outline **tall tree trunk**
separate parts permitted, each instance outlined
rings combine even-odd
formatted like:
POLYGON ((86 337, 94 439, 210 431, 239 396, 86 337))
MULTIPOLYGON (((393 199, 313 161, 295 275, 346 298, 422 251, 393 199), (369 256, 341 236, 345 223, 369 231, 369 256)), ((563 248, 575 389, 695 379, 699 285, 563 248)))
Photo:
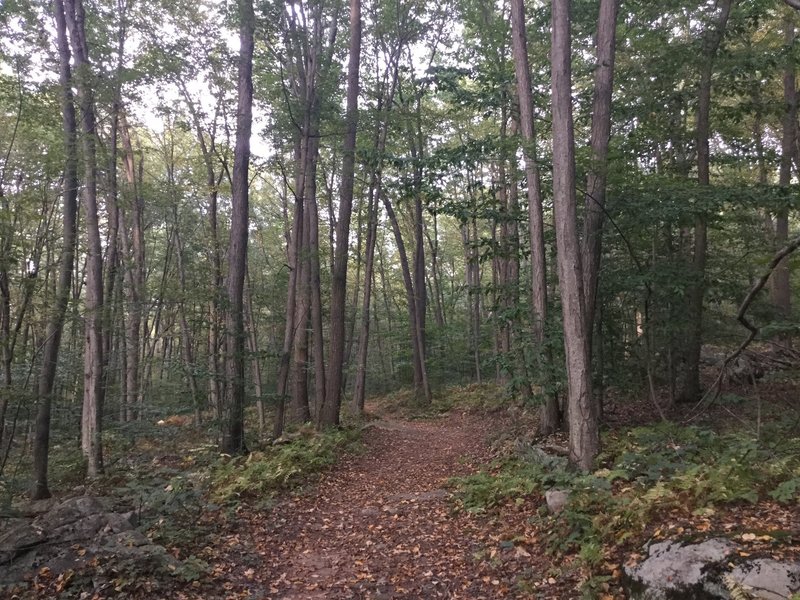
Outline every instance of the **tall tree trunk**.
POLYGON ((192 333, 188 323, 186 303, 188 292, 186 282, 186 268, 184 258, 184 247, 180 232, 180 226, 176 198, 172 208, 173 213, 174 229, 178 273, 181 296, 178 307, 180 324, 181 346, 185 377, 188 384, 193 403, 195 424, 198 428, 202 422, 202 414, 199 388, 195 374, 194 352, 192 341, 192 333))
POLYGON ((255 318, 255 310, 253 306, 253 300, 252 287, 250 279, 250 273, 248 268, 247 275, 247 286, 245 302, 246 318, 246 324, 248 340, 248 349, 250 356, 251 371, 255 390, 258 421, 258 425, 259 439, 263 438, 266 426, 266 422, 263 398, 263 381, 259 354, 258 335, 255 318))
POLYGON ((500 385, 508 385, 511 381, 512 372, 509 365, 511 331, 510 327, 508 295, 508 236, 509 232, 508 223, 509 185, 516 185, 516 181, 510 184, 506 169, 507 153, 507 109, 504 105, 501 110, 500 143, 502 149, 500 159, 497 164, 497 180, 494 185, 497 190, 497 215, 493 228, 493 277, 495 325, 495 345, 497 357, 497 378, 500 385))
MULTIPOLYGON (((287 231, 287 260, 289 267, 289 279, 287 291, 286 311, 283 344, 279 363, 276 390, 277 399, 278 403, 273 431, 273 437, 277 439, 283 432, 288 383, 292 358, 293 343, 295 336, 295 322, 298 286, 300 285, 300 277, 302 242, 302 233, 304 217, 304 209, 302 197, 302 192, 295 196, 295 207, 292 228, 287 231)), ((299 163, 300 143, 298 139, 296 150, 296 163, 299 163)), ((300 183, 302 175, 298 175, 296 182, 300 183)), ((284 198, 285 203, 289 202, 284 198)))
POLYGON ((577 231, 573 118, 572 114, 571 73, 570 0, 552 0, 552 46, 551 55, 552 77, 553 167, 553 199, 555 216, 559 285, 561 294, 568 391, 569 447, 569 460, 583 471, 589 471, 599 450, 599 436, 597 408, 591 396, 591 379, 583 291, 580 249, 577 231))
POLYGON ((406 292, 407 304, 412 351, 412 358, 414 369, 414 382, 416 393, 427 397, 430 393, 429 386, 426 394, 424 390, 427 385, 427 379, 424 343, 419 339, 417 297, 405 245, 396 214, 390 200, 387 195, 383 193, 382 200, 393 231, 406 292))
POLYGON ((422 131, 421 110, 421 92, 417 92, 414 123, 410 124, 409 135, 413 173, 414 201, 414 260, 412 293, 414 297, 414 325, 416 332, 417 357, 419 364, 420 381, 416 382, 416 393, 419 399, 427 403, 432 402, 432 395, 426 363, 427 349, 426 334, 427 294, 425 281, 426 269, 424 234, 424 217, 422 197, 422 163, 424 156, 424 139, 422 131))
MULTIPOLYGON (((686 347, 686 371, 685 386, 680 399, 684 401, 695 401, 700 395, 700 362, 703 328, 703 301, 705 290, 705 272, 707 253, 707 215, 699 214, 695 217, 694 234, 694 244, 692 261, 693 281, 688 294, 688 310, 689 326, 686 347)), ((716 20, 705 33, 703 47, 703 58, 698 89, 698 106, 696 134, 698 181, 700 186, 710 186, 710 151, 709 147, 710 127, 710 113, 713 69, 716 56, 723 37, 734 0, 719 0, 720 11, 716 20)))
POLYGON ((205 169, 208 201, 208 222, 211 241, 209 258, 212 270, 210 285, 210 298, 208 305, 207 363, 208 375, 207 401, 209 406, 215 410, 217 418, 221 420, 221 391, 218 360, 219 346, 220 290, 222 286, 222 262, 218 223, 218 185, 224 173, 222 168, 218 176, 214 169, 215 137, 215 127, 209 134, 209 142, 207 143, 199 112, 184 83, 179 81, 179 88, 192 118, 196 136, 201 152, 205 169))
POLYGON ((85 30, 85 11, 81 0, 64 0, 66 21, 70 36, 75 67, 77 95, 80 103, 84 173, 83 197, 87 236, 87 260, 85 305, 84 352, 84 389, 81 428, 81 447, 87 462, 87 475, 91 478, 97 477, 103 470, 101 434, 103 395, 103 347, 102 324, 103 300, 102 253, 98 217, 97 192, 96 131, 91 78, 92 72, 85 30))
MULTIPOLYGON (((547 295, 546 262, 544 238, 544 223, 540 175, 536 161, 536 139, 534 123, 534 114, 525 22, 524 0, 512 0, 511 7, 513 52, 519 105, 527 188, 529 219, 529 231, 531 243, 531 256, 532 284, 531 288, 533 327, 534 339, 543 364, 549 359, 545 346, 545 328, 547 316, 547 295)), ((540 433, 547 436, 558 430, 561 424, 561 414, 557 396, 553 394, 546 394, 540 415, 540 433)))
MULTIPOLYGON (((787 13, 784 19, 784 42, 787 49, 783 78, 784 112, 782 126, 781 154, 779 174, 779 186, 788 187, 791 182, 792 159, 796 152, 797 122, 798 105, 797 96, 795 67, 792 50, 795 40, 794 13, 787 13)), ((791 317, 791 299, 790 276, 787 257, 779 263, 773 273, 771 290, 772 302, 777 310, 780 319, 785 322, 791 317)), ((783 207, 776 213, 775 226, 775 248, 781 248, 787 244, 789 227, 787 207, 783 207)), ((784 334, 777 337, 783 344, 791 343, 791 335, 784 334)))
POLYGON ((306 182, 307 203, 306 210, 309 251, 308 255, 309 267, 309 288, 311 300, 311 331, 314 383, 314 399, 315 415, 317 419, 325 404, 326 384, 326 367, 324 357, 323 319, 322 310, 320 266, 319 215, 316 193, 316 177, 319 154, 319 114, 317 105, 315 110, 314 125, 310 142, 312 164, 310 175, 306 182))
MULTIPOLYGON (((107 221, 107 245, 104 270, 105 276, 104 297, 105 301, 103 354, 105 362, 106 389, 108 389, 114 368, 110 368, 112 351, 116 345, 115 334, 115 322, 117 314, 117 307, 122 306, 115 301, 119 272, 119 191, 117 170, 119 151, 118 141, 120 114, 122 107, 122 72, 124 65, 124 50, 127 32, 127 3, 123 0, 118 0, 117 9, 119 22, 116 63, 114 78, 114 97, 112 105, 108 168, 108 185, 106 209, 107 221)), ((124 398, 119 398, 120 405, 124 405, 124 398)))
POLYGON ((359 336, 356 372, 353 395, 353 412, 358 415, 363 414, 365 405, 366 391, 366 377, 370 323, 370 311, 374 272, 375 247, 377 235, 378 217, 378 197, 382 192, 380 178, 373 173, 369 194, 365 266, 364 271, 364 293, 362 301, 361 326, 359 336))
POLYGON ((592 109, 591 146, 591 164, 587 176, 585 199, 585 213, 582 243, 583 285, 584 289, 589 351, 591 358, 592 350, 592 338, 602 243, 602 232, 605 215, 604 209, 606 198, 608 153, 611 123, 611 111, 616 41, 616 25, 619 0, 601 0, 600 4, 596 40, 596 63, 594 77, 594 92, 592 109))
POLYGON ((64 322, 70 294, 77 233, 78 194, 77 132, 75 108, 73 102, 70 55, 63 4, 62 0, 54 0, 54 12, 57 36, 65 159, 63 186, 63 245, 54 305, 48 324, 38 383, 38 404, 33 452, 34 483, 31 492, 31 500, 37 500, 50 497, 48 482, 48 466, 52 395, 64 322))
MULTIPOLYGON (((383 160, 388 132, 388 121, 398 82, 400 46, 391 53, 384 75, 388 77, 388 85, 383 87, 377 101, 377 112, 379 116, 374 135, 374 145, 376 156, 376 162, 370 173, 367 225, 366 260, 364 271, 364 293, 362 304, 361 325, 359 335, 358 353, 353 398, 353 408, 355 413, 361 415, 364 410, 366 394, 366 378, 370 325, 370 311, 375 275, 375 260, 381 199, 384 193, 382 183, 383 160)), ((391 319, 391 315, 387 314, 387 318, 391 319)), ((391 320, 389 326, 391 334, 391 320)))
POLYGON ((348 65, 346 111, 345 121, 346 130, 343 148, 343 157, 339 214, 336 226, 336 244, 331 286, 329 363, 326 400, 320 411, 319 425, 337 425, 339 421, 344 365, 346 292, 348 255, 349 251, 349 235, 354 187, 355 152, 358 117, 359 71, 361 47, 361 0, 350 0, 350 41, 348 65))
POLYGON ((124 210, 121 215, 121 236, 125 258, 125 278, 127 286, 127 306, 128 310, 126 347, 127 345, 126 399, 129 415, 140 402, 141 376, 140 362, 141 350, 141 333, 143 298, 145 282, 145 256, 143 226, 143 203, 137 178, 136 161, 129 127, 123 112, 120 116, 120 129, 122 133, 123 149, 123 162, 129 193, 129 204, 131 209, 126 220, 124 210))
POLYGON ((249 180, 250 140, 252 124, 252 103, 253 95, 252 68, 255 19, 252 0, 239 0, 239 31, 240 45, 238 71, 238 90, 237 121, 232 182, 232 210, 228 253, 226 339, 226 382, 225 417, 222 424, 222 451, 231 454, 240 454, 247 451, 244 434, 245 374, 245 353, 244 306, 243 297, 247 255, 249 212, 249 180))
POLYGON ((308 400, 308 324, 311 298, 309 264, 310 247, 308 241, 309 234, 308 219, 309 211, 305 189, 307 179, 311 176, 308 126, 309 114, 303 128, 299 157, 297 183, 296 187, 297 203, 303 206, 300 212, 301 218, 293 234, 297 240, 297 254, 295 305, 291 309, 294 313, 292 362, 291 369, 293 381, 290 416, 290 421, 294 423, 302 423, 310 420, 311 415, 308 400))

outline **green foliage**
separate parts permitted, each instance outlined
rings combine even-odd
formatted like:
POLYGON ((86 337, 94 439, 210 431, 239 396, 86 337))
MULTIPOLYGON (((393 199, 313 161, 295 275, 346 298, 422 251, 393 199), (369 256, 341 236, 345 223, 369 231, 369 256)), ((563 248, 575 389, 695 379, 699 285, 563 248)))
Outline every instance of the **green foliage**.
POLYGON ((768 494, 778 502, 787 503, 793 500, 797 501, 800 496, 800 477, 796 477, 782 482, 768 494))
POLYGON ((215 501, 226 503, 245 497, 269 501, 279 492, 293 487, 303 482, 310 476, 333 464, 341 453, 355 449, 359 437, 356 429, 331 430, 319 433, 304 429, 299 436, 290 443, 273 446, 263 451, 254 452, 245 457, 224 457, 212 469, 210 477, 211 496, 215 501))
POLYGON ((537 490, 542 474, 539 466, 514 459, 498 465, 492 472, 483 471, 466 477, 451 479, 450 484, 458 490, 460 503, 467 512, 476 513, 481 513, 502 504, 510 499, 520 502, 537 490))
POLYGON ((433 403, 434 409, 441 413, 453 409, 473 411, 492 411, 508 406, 509 396, 499 387, 493 383, 485 384, 471 384, 463 386, 453 386, 436 395, 433 403))
POLYGON ((192 555, 182 561, 172 572, 174 576, 186 582, 198 581, 202 577, 209 572, 209 563, 192 555))

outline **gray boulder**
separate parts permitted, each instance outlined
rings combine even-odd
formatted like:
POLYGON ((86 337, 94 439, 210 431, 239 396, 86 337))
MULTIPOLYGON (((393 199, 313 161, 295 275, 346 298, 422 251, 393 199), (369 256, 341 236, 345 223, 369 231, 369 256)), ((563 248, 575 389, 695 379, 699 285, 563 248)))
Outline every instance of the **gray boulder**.
POLYGON ((800 591, 800 562, 782 562, 771 559, 754 559, 741 564, 735 567, 731 575, 750 595, 761 600, 785 600, 800 591))
POLYGON ((684 544, 677 542, 667 541, 650 545, 648 549, 648 557, 635 567, 625 569, 629 584, 630 600, 704 600, 725 597, 719 595, 723 590, 719 584, 719 566, 736 552, 737 546, 728 539, 710 539, 697 544, 684 544))
POLYGON ((127 560, 132 564, 139 564, 145 561, 174 571, 180 563, 167 553, 163 547, 154 544, 145 536, 135 529, 136 521, 133 513, 114 512, 110 507, 111 503, 106 499, 88 496, 73 497, 53 506, 44 512, 30 511, 36 518, 7 520, 0 532, 0 593, 4 586, 11 586, 30 578, 43 567, 47 567, 54 573, 85 567, 93 559, 127 560))
POLYGON ((557 514, 563 511, 569 500, 569 492, 565 490, 552 489, 545 492, 545 498, 548 509, 553 514, 557 514))
POLYGON ((782 562, 771 559, 742 559, 738 551, 743 548, 729 539, 714 538, 697 543, 686 543, 667 541, 649 545, 647 558, 634 567, 626 567, 625 572, 628 596, 632 600, 731 600, 731 583, 743 590, 752 598, 762 600, 786 600, 800 590, 800 562, 782 562))

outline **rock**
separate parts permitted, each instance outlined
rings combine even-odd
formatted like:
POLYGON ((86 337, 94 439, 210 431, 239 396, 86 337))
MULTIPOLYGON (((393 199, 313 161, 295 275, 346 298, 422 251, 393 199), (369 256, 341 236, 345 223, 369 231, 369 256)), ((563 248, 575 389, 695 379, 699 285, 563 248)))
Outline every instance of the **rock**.
POLYGON ((545 492, 545 497, 548 508, 552 514, 557 514, 562 512, 569 500, 569 492, 565 490, 552 489, 545 492))
POLYGON ((11 562, 26 552, 44 543, 47 539, 47 535, 40 529, 33 527, 30 522, 25 521, 8 528, 0 537, 0 564, 6 564, 11 562))
POLYGON ((49 498, 45 499, 33 501, 21 508, 21 513, 27 516, 34 517, 52 510, 58 505, 59 501, 57 498, 49 498))
POLYGON ((39 514, 34 519, 8 519, 0 536, 0 585, 22 581, 45 565, 56 573, 85 566, 93 556, 116 556, 136 560, 154 558, 158 564, 168 566, 178 564, 165 551, 163 547, 154 545, 143 535, 134 529, 136 520, 133 512, 120 513, 109 510, 110 501, 103 498, 83 496, 69 499, 57 504, 39 504, 28 513, 39 514))
POLYGON ((713 538, 699 543, 684 543, 669 541, 649 545, 647 558, 637 566, 625 568, 628 597, 632 600, 730 600, 731 595, 725 583, 725 579, 732 579, 744 587, 753 598, 761 600, 785 600, 800 590, 800 562, 781 562, 770 559, 753 559, 743 560, 739 554, 740 546, 728 539, 713 538))
POLYGON ((785 600, 800 591, 800 562, 781 562, 771 559, 755 559, 739 565, 732 571, 731 576, 739 583, 745 587, 750 594, 756 598, 766 600, 785 600))
MULTIPOLYGON (((552 451, 550 446, 546 448, 537 444, 536 446, 526 446, 517 448, 517 452, 524 460, 541 466, 548 470, 554 471, 568 468, 568 459, 552 451)), ((552 448, 558 448, 554 445, 552 448)))
POLYGON ((698 599, 720 597, 707 594, 719 587, 719 580, 710 581, 710 576, 713 568, 735 552, 737 545, 727 539, 715 538, 696 544, 682 544, 678 542, 667 541, 650 545, 648 549, 649 557, 635 567, 625 569, 631 583, 629 596, 633 600, 647 600, 698 599))

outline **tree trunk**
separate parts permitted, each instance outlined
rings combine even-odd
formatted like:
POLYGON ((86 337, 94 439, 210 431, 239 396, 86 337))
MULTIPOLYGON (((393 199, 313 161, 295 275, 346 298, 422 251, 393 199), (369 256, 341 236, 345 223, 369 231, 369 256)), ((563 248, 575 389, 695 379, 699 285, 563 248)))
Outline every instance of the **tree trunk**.
POLYGON ((103 470, 101 436, 103 393, 103 347, 102 324, 103 302, 102 252, 98 218, 97 187, 96 135, 91 72, 85 29, 85 11, 81 0, 64 0, 66 21, 70 35, 76 75, 75 79, 81 112, 82 145, 84 165, 84 180, 83 197, 87 236, 87 260, 85 305, 84 352, 84 389, 81 428, 81 447, 87 462, 87 477, 96 478, 103 470))
MULTIPOLYGON (((304 214, 302 195, 295 197, 295 207, 292 228, 286 232, 287 252, 287 261, 290 269, 287 292, 286 311, 283 343, 278 370, 276 393, 278 402, 273 432, 273 438, 277 439, 283 432, 288 383, 291 363, 293 343, 295 335, 295 310, 301 263, 302 237, 304 214)), ((298 140, 296 151, 296 163, 300 152, 298 140)), ((299 184, 301 175, 297 179, 299 184)))
POLYGON ((210 285, 210 299, 208 303, 208 318, 207 361, 208 378, 207 399, 208 406, 215 410, 217 418, 221 420, 221 392, 218 355, 219 351, 219 340, 220 290, 222 286, 222 264, 218 225, 218 184, 225 170, 222 169, 218 177, 214 167, 215 139, 212 129, 207 143, 198 111, 184 83, 179 81, 179 88, 192 118, 196 136, 201 152, 206 174, 206 186, 208 198, 208 216, 209 234, 211 239, 209 260, 211 264, 212 274, 210 285))
MULTIPOLYGON (((783 83, 784 112, 782 127, 781 154, 779 174, 779 186, 788 187, 791 183, 792 160, 796 150, 797 118, 798 109, 795 68, 792 51, 795 39, 794 14, 788 12, 784 19, 784 42, 787 49, 786 56, 787 63, 784 68, 783 83)), ((781 261, 772 274, 772 284, 771 288, 772 302, 776 309, 780 320, 784 322, 789 321, 791 314, 791 299, 790 276, 787 257, 781 261)), ((781 248, 787 244, 789 227, 787 207, 783 207, 776 213, 775 226, 775 248, 781 248)), ((783 334, 778 337, 780 342, 787 345, 791 343, 791 335, 783 334)))
MULTIPOLYGON (((525 22, 524 0, 512 0, 511 7, 513 52, 520 114, 528 201, 532 280, 531 285, 532 310, 534 339, 541 357, 540 364, 546 364, 549 358, 545 345, 545 328, 547 316, 547 295, 546 262, 544 238, 544 223, 540 175, 536 161, 536 141, 533 104, 525 22)), ((561 414, 557 395, 546 393, 540 415, 540 434, 550 435, 561 427, 561 414)))
POLYGON ((366 392, 366 376, 370 322, 370 310, 374 273, 375 248, 377 235, 378 217, 378 196, 382 193, 380 179, 373 173, 369 194, 365 266, 364 271, 364 293, 362 303, 361 324, 359 336, 356 375, 353 396, 353 410, 355 414, 360 415, 364 412, 366 392))
POLYGON ((410 125, 409 136, 413 173, 414 201, 414 239, 415 245, 413 257, 414 261, 412 293, 414 297, 414 302, 412 306, 414 311, 414 325, 416 332, 415 340, 417 347, 417 356, 420 379, 415 383, 416 393, 419 399, 427 403, 432 402, 432 394, 428 376, 426 361, 426 331, 427 297, 425 278, 426 274, 422 193, 422 163, 424 151, 424 141, 421 122, 421 94, 417 93, 414 124, 410 125))
POLYGON ((263 399, 263 382, 260 357, 259 352, 258 333, 253 302, 253 295, 250 271, 248 267, 246 275, 245 318, 245 326, 247 331, 248 345, 248 351, 250 355, 250 363, 256 399, 256 406, 257 410, 259 439, 263 439, 266 427, 266 420, 265 409, 263 399))
POLYGON ((573 118, 572 113, 571 78, 570 0, 552 0, 552 48, 551 53, 552 75, 553 147, 553 199, 555 215, 558 271, 562 308, 568 391, 569 447, 570 461, 583 471, 589 471, 599 450, 599 438, 597 408, 591 396, 591 381, 579 241, 577 233, 573 118))
POLYGON ((619 0, 601 0, 598 20, 596 44, 596 64, 594 78, 594 92, 592 109, 591 146, 591 163, 587 178, 585 198, 585 214, 583 231, 582 262, 589 351, 591 358, 592 350, 592 337, 601 254, 602 232, 605 216, 604 210, 606 198, 608 151, 610 135, 613 82, 616 44, 616 25, 619 0))
MULTIPOLYGON (((416 393, 422 393, 427 383, 427 378, 424 349, 424 345, 419 338, 419 330, 417 318, 418 310, 416 305, 417 297, 412 277, 405 245, 395 211, 388 196, 383 193, 382 198, 384 206, 391 224, 395 239, 406 293, 412 351, 412 358, 414 370, 414 382, 416 393)), ((426 396, 430 393, 429 388, 426 396)))
POLYGON ((228 255, 226 339, 226 389, 225 416, 223 422, 221 450, 229 454, 241 454, 247 451, 244 434, 245 374, 245 338, 243 301, 248 239, 249 207, 249 180, 250 140, 252 124, 252 102, 253 96, 252 67, 255 19, 252 0, 239 0, 240 44, 238 71, 238 90, 237 121, 232 182, 232 209, 228 255))
POLYGON ((315 415, 318 419, 325 404, 326 386, 326 367, 324 357, 324 340, 321 289, 320 264, 319 225, 319 214, 316 193, 316 177, 319 154, 319 110, 317 105, 314 114, 314 123, 310 143, 312 164, 309 178, 306 182, 307 205, 306 210, 309 251, 308 255, 309 265, 309 288, 311 299, 311 325, 314 384, 314 399, 315 415))
POLYGON ((178 307, 179 314, 181 341, 181 347, 185 376, 188 383, 194 409, 195 426, 199 427, 202 423, 202 416, 199 391, 195 374, 194 354, 192 340, 192 335, 187 318, 186 300, 188 295, 186 283, 186 271, 184 259, 184 247, 180 233, 180 229, 176 198, 173 207, 174 233, 175 234, 178 275, 181 295, 178 307))
MULTIPOLYGON (((702 342, 703 316, 703 301, 705 289, 705 271, 707 252, 707 215, 699 214, 695 217, 694 236, 694 244, 692 262, 693 281, 688 294, 688 314, 689 326, 686 347, 686 373, 685 386, 680 399, 689 402, 697 400, 701 394, 700 377, 700 359, 702 342)), ((698 93, 698 108, 696 134, 698 181, 700 186, 710 186, 710 151, 709 146, 712 75, 715 58, 723 37, 734 0, 720 0, 720 13, 715 23, 705 32, 703 48, 703 58, 698 93)))
POLYGON ((137 181, 135 157, 129 128, 124 113, 119 116, 123 143, 123 160, 129 193, 130 223, 126 223, 125 212, 121 213, 121 236, 126 265, 125 278, 127 285, 127 306, 128 310, 127 331, 127 339, 126 404, 130 412, 140 403, 141 375, 140 371, 142 310, 145 281, 145 257, 143 227, 143 212, 142 199, 137 181))
POLYGON ((348 65, 346 111, 345 121, 346 129, 343 151, 343 157, 339 214, 336 226, 336 247, 334 253, 334 264, 331 287, 329 368, 325 403, 321 408, 318 423, 323 426, 338 425, 340 411, 344 362, 347 267, 349 248, 349 236, 354 186, 355 152, 358 117, 359 73, 361 46, 361 0, 350 0, 350 43, 348 65))
POLYGON ((65 159, 63 187, 63 240, 61 260, 53 310, 48 324, 38 383, 38 405, 33 452, 33 469, 34 481, 31 493, 31 500, 49 498, 48 475, 49 441, 53 389, 64 322, 70 294, 77 233, 78 193, 77 156, 77 135, 76 116, 73 101, 69 46, 67 36, 63 0, 54 0, 54 7, 59 57, 61 96, 65 159))

